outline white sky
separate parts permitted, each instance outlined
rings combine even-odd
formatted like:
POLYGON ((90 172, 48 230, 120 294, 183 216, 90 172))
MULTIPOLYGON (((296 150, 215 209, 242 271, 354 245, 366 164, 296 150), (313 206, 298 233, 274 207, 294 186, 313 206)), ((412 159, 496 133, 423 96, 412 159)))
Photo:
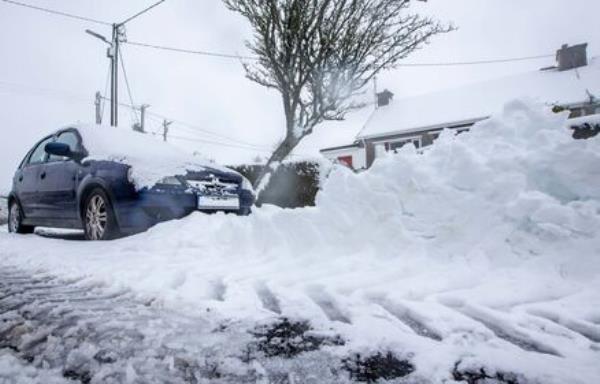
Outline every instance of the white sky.
MULTIPOLYGON (((51 15, 0 2, 0 46, 2 54, 0 62, 0 119, 3 135, 0 152, 0 191, 9 184, 15 167, 27 150, 41 135, 75 121, 94 121, 93 97, 96 91, 104 91, 109 62, 102 43, 84 33, 86 27, 109 36, 110 28, 51 15)), ((124 45, 123 52, 135 103, 152 105, 150 110, 219 134, 260 145, 268 150, 283 136, 283 118, 278 95, 246 80, 240 63, 235 60, 171 53, 124 45)), ((589 42, 589 56, 600 55, 600 35, 597 18, 600 13, 600 2, 588 0, 431 0, 426 4, 418 3, 419 9, 458 26, 458 31, 437 38, 405 62, 446 62, 553 54, 563 43, 589 42)), ((168 0, 161 5, 128 25, 127 34, 129 40, 192 49, 245 54, 244 39, 251 36, 246 21, 225 9, 220 1, 168 0)), ((553 58, 516 63, 460 67, 398 68, 379 77, 379 86, 395 92, 397 101, 403 97, 531 70, 554 64, 553 58)), ((151 4, 153 0, 22 0, 32 4, 48 7, 112 22, 118 22, 151 4)), ((349 143, 370 112, 365 110, 352 116, 346 123, 325 124, 297 150, 299 154, 314 154, 321 147, 349 143)), ((178 141, 178 143, 223 163, 247 161, 262 152, 210 144, 178 141)), ((228 140, 174 125, 171 134, 221 142, 228 140)), ((133 121, 128 109, 121 109, 120 124, 128 127, 133 121)), ((129 102, 122 76, 120 101, 129 102)), ((150 130, 159 130, 159 121, 148 120, 150 130)), ((108 123, 108 105, 104 117, 108 123)))

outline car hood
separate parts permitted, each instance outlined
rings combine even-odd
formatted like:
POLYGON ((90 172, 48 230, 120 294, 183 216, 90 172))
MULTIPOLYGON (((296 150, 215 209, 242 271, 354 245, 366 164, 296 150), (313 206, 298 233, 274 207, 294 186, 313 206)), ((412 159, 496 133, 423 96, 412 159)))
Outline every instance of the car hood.
POLYGON ((152 187, 162 179, 169 176, 186 176, 192 174, 198 175, 203 174, 208 175, 213 174, 218 177, 228 177, 242 181, 242 176, 237 172, 217 164, 196 153, 192 154, 181 148, 172 145, 148 134, 143 134, 127 129, 116 127, 77 124, 70 127, 77 129, 82 138, 87 155, 84 160, 109 161, 117 162, 128 165, 130 169, 130 175, 135 186, 139 190, 152 187))

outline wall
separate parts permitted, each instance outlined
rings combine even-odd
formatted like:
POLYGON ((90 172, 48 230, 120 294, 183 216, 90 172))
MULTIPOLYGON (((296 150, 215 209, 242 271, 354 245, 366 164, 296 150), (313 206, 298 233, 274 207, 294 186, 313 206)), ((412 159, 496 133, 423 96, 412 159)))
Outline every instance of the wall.
POLYGON ((352 156, 353 167, 355 170, 366 169, 367 167, 367 154, 364 147, 354 147, 352 148, 345 148, 337 150, 322 152, 323 156, 335 163, 339 157, 346 156, 352 156))
MULTIPOLYGON (((285 208, 295 208, 315 205, 315 198, 320 186, 320 179, 323 167, 322 165, 316 162, 302 161, 304 162, 292 162, 282 164, 271 177, 268 185, 260 195, 256 205, 271 204, 285 208)), ((263 167, 262 165, 243 165, 230 167, 241 173, 253 183, 260 173, 263 167)))

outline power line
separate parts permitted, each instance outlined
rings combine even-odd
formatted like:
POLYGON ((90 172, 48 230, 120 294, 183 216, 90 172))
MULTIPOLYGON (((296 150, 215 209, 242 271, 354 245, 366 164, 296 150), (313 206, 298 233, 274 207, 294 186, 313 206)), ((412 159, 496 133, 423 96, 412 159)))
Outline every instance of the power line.
POLYGON ((156 3, 141 11, 130 17, 124 21, 119 24, 120 25, 124 25, 130 21, 138 17, 152 9, 164 2, 165 0, 161 0, 156 3))
MULTIPOLYGON (((177 139, 182 140, 189 141, 198 142, 220 146, 256 151, 271 152, 265 149, 253 148, 241 145, 225 143, 217 141, 210 140, 198 138, 190 138, 192 137, 173 135, 169 134, 169 138, 177 139)), ((161 133, 152 132, 151 135, 161 135, 161 133)))
POLYGON ((503 63, 523 61, 533 60, 551 57, 556 56, 553 54, 547 54, 545 55, 530 56, 524 57, 508 58, 500 59, 478 60, 474 61, 454 62, 425 63, 414 63, 398 64, 397 67, 425 67, 448 66, 464 66, 473 65, 490 64, 503 63))
MULTIPOLYGON (((553 54, 540 55, 521 57, 480 60, 457 62, 441 62, 419 63, 403 63, 396 65, 399 67, 429 67, 452 66, 464 66, 505 63, 541 59, 555 56, 553 54)), ((247 56, 200 50, 196 50, 172 47, 145 43, 128 41, 124 43, 131 45, 159 50, 169 51, 204 56, 216 57, 234 59, 258 60, 259 58, 255 56, 247 56)), ((36 10, 56 15, 109 26, 114 25, 104 21, 51 9, 37 6, 13 0, 0 0, 6 3, 36 10)), ((141 15, 161 4, 167 0, 161 0, 156 3, 130 17, 118 25, 123 25, 141 15)))
MULTIPOLYGON (((187 131, 191 132, 207 134, 214 137, 214 139, 202 139, 198 138, 198 140, 215 144, 224 144, 222 145, 238 148, 250 149, 260 151, 272 151, 271 147, 264 145, 258 145, 247 142, 240 140, 235 139, 209 131, 205 130, 194 130, 192 129, 187 131), (223 141, 215 141, 219 139, 228 141, 231 143, 223 143, 223 141)), ((163 120, 168 120, 175 124, 180 128, 186 128, 187 123, 185 123, 163 116, 157 114, 153 114, 163 120)), ((149 116, 149 119, 156 122, 158 124, 162 122, 155 117, 149 116)), ((172 137, 176 138, 176 136, 169 135, 169 137, 172 137)))
POLYGON ((101 111, 101 118, 103 121, 106 101, 107 99, 108 98, 104 97, 108 92, 108 87, 110 82, 111 68, 111 64, 109 63, 108 67, 108 71, 105 82, 104 93, 105 94, 101 95, 102 100, 101 111))
MULTIPOLYGON (((520 57, 492 59, 456 62, 439 62, 407 63, 403 63, 396 65, 399 67, 426 67, 449 66, 460 66, 504 63, 533 60, 554 57, 554 54, 546 54, 544 55, 540 55, 520 57)), ((195 50, 145 43, 141 42, 127 41, 126 44, 152 49, 204 56, 206 56, 235 59, 259 60, 258 56, 247 56, 241 55, 207 51, 205 50, 195 50)))
MULTIPOLYGON (((169 137, 174 139, 187 141, 194 142, 200 142, 206 144, 213 145, 230 147, 248 150, 255 152, 272 153, 272 150, 265 149, 261 150, 262 149, 251 148, 224 143, 208 140, 197 138, 192 138, 184 136, 172 135, 170 133, 169 137)), ((312 157, 305 154, 291 154, 287 156, 294 157, 312 157)), ((156 132, 152 132, 149 134, 156 136, 160 136, 163 134, 156 132)))
POLYGON ((213 136, 233 142, 237 142, 237 143, 254 147, 261 147, 265 148, 265 146, 255 144, 240 140, 226 135, 202 128, 193 125, 179 120, 170 118, 159 114, 154 112, 148 112, 148 114, 151 114, 162 119, 166 119, 172 121, 176 124, 180 126, 186 127, 190 130, 206 134, 213 136))
POLYGON ((258 58, 253 56, 245 56, 233 54, 222 53, 214 52, 199 50, 194 50, 179 48, 157 45, 139 42, 127 41, 126 44, 142 47, 175 52, 205 56, 225 58, 233 59, 237 59, 258 60, 258 58))
MULTIPOLYGON (((270 151, 273 149, 265 145, 258 145, 237 139, 212 131, 198 127, 193 125, 152 111, 147 111, 148 118, 158 123, 162 123, 162 120, 169 120, 181 128, 188 128, 188 130, 205 134, 212 136, 218 139, 226 140, 235 143, 234 145, 248 147, 248 149, 254 149, 263 151, 270 151), (154 119, 159 117, 160 120, 154 119)), ((134 110, 138 108, 133 105, 123 103, 119 103, 119 105, 134 110)), ((215 141, 212 143, 219 143, 215 141)), ((107 99, 104 96, 103 99, 107 99)), ((169 137, 173 137, 170 134, 169 137)))
MULTIPOLYGON (((0 88, 4 88, 10 91, 17 91, 20 89, 25 92, 31 94, 48 97, 55 98, 59 97, 64 99, 77 101, 85 103, 90 103, 89 98, 84 95, 72 93, 62 90, 46 88, 42 88, 20 84, 2 81, 0 79, 0 88)), ((212 140, 204 140, 216 145, 221 145, 231 147, 244 147, 244 149, 269 152, 271 148, 265 145, 261 146, 236 139, 221 134, 197 127, 195 131, 233 142, 235 142, 230 144, 212 140)), ((174 119, 153 112, 147 111, 148 115, 151 114, 162 119, 170 120, 179 126, 195 127, 188 123, 174 119)), ((119 105, 133 110, 137 109, 134 105, 123 103, 119 103, 119 105)), ((110 100, 103 95, 102 94, 102 100, 110 100)), ((154 120, 151 116, 148 116, 149 119, 154 120)))
POLYGON ((113 24, 107 22, 87 17, 56 10, 42 7, 29 4, 13 0, 0 0, 6 3, 27 8, 40 11, 47 13, 61 16, 79 20, 109 26, 113 24))
POLYGON ((133 108, 132 109, 136 122, 140 122, 139 121, 137 113, 137 108, 134 108, 135 104, 133 100, 132 93, 130 85, 125 67, 122 51, 123 50, 119 50, 119 54, 120 58, 121 66, 123 73, 130 101, 131 104, 133 108))

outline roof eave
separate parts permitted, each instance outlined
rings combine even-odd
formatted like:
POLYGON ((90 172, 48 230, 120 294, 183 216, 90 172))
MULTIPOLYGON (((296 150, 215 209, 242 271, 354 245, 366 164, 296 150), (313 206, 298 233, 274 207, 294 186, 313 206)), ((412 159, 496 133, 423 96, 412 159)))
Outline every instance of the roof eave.
POLYGON ((415 133, 421 132, 425 132, 447 128, 450 128, 462 125, 473 124, 485 120, 489 118, 489 116, 485 116, 481 117, 473 118, 457 121, 437 124, 419 127, 408 129, 403 129, 394 131, 390 131, 367 135, 357 136, 357 140, 367 140, 384 137, 415 133))

